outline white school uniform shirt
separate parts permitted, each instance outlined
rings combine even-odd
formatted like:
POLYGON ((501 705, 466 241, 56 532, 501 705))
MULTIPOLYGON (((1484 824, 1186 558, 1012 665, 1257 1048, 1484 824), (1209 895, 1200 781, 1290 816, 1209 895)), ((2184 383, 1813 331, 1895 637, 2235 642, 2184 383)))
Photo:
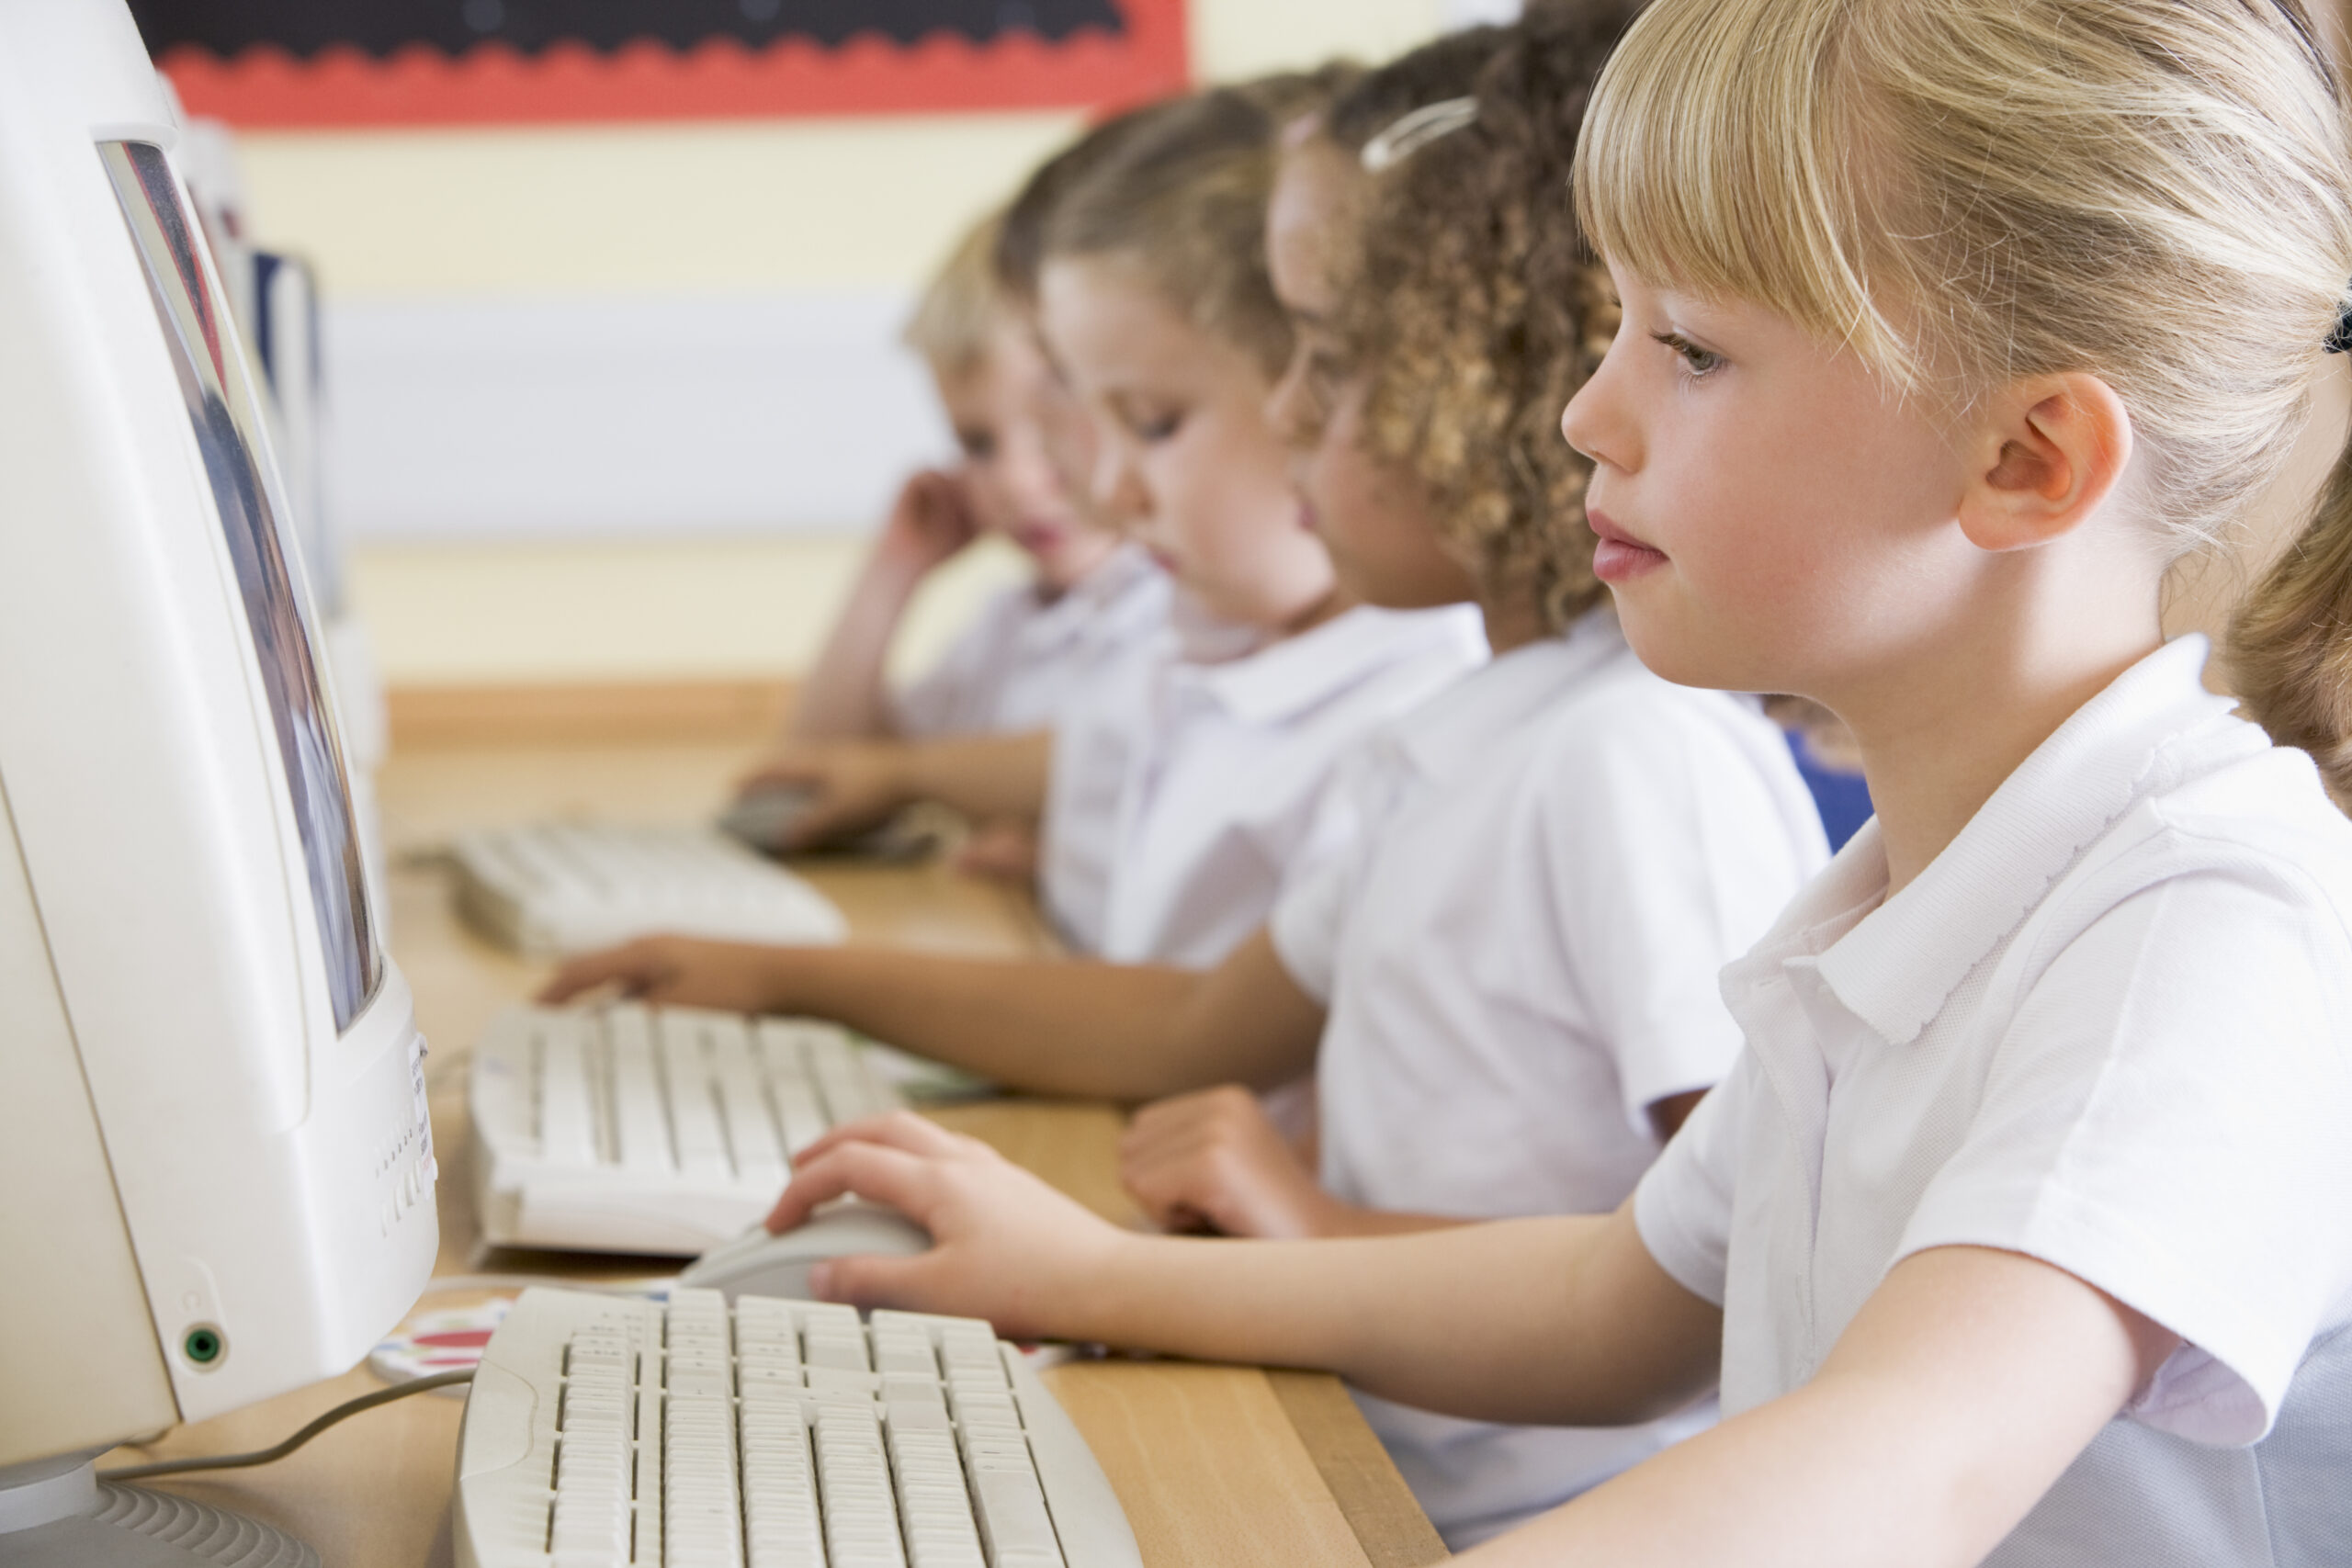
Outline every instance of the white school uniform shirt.
POLYGON ((1167 618, 1170 584, 1164 572, 1139 547, 1125 545, 1074 586, 1050 598, 1035 583, 1010 586, 987 602, 932 669, 897 692, 892 704, 897 733, 916 739, 958 735, 1020 734, 1052 728, 1089 685, 1122 659, 1122 651, 1156 636, 1167 618))
POLYGON ((1212 661, 1242 656, 1261 645, 1261 633, 1210 617, 1190 592, 1171 582, 1159 624, 1129 644, 1107 651, 1100 671, 1072 700, 1055 733, 1046 803, 1041 816, 1038 879, 1040 905, 1063 942, 1073 953, 1099 954, 1103 942, 1112 868, 1120 852, 1121 809, 1130 771, 1151 727, 1151 694, 1165 665, 1184 659, 1212 661))
POLYGON ((2352 826, 2330 806, 2309 759, 2269 741, 2199 686, 2203 639, 2188 637, 2136 664, 2037 749, 1927 869, 1891 899, 1877 827, 1866 826, 1723 985, 1748 1049, 1640 1186, 1635 1213, 1645 1244, 1674 1279, 1724 1309, 1722 1404, 1736 1414, 1789 1392, 1811 1377, 1862 1303, 1894 1263, 1925 1248, 1964 1244, 2022 1252, 2075 1275, 2183 1337, 2147 1392, 2103 1430, 1986 1563, 2001 1568, 2314 1568, 2352 1555, 2352 826))
POLYGON ((1213 967, 1263 923, 1283 882, 1344 844, 1351 829, 1342 814, 1324 810, 1336 761, 1372 731, 1485 661, 1486 643, 1477 612, 1468 605, 1408 613, 1358 606, 1297 636, 1228 659, 1179 657, 1216 642, 1215 626, 1178 625, 1160 658, 1130 671, 1125 687, 1091 703, 1067 746, 1057 737, 1042 886, 1048 913, 1071 945, 1113 961, 1213 967))
MULTIPOLYGON (((1640 665, 1605 607, 1558 637, 1509 652, 1381 733, 1351 763, 1344 784, 1363 826, 1350 850, 1285 893, 1269 928, 1278 955, 1295 980, 1329 1010, 1317 1061, 1322 1185, 1348 1201, 1379 1208, 1478 1218, 1613 1211, 1658 1154, 1649 1105, 1720 1080, 1739 1053, 1739 1032, 1716 992, 1717 971, 1756 940, 1828 856, 1823 829, 1782 734, 1753 699, 1670 685, 1640 665)), ((1711 1419, 1707 1411, 1611 1430, 1509 1427, 1453 1419, 1359 1395, 1368 1417, 1447 1543, 1457 1551, 1593 1486, 1711 1419)))
POLYGON ((1150 722, 1125 781, 1103 919, 1102 956, 1112 961, 1212 968, 1263 924, 1286 880, 1316 866, 1351 840, 1355 825, 1347 811, 1325 809, 1337 763, 1378 726, 1414 707, 1486 661, 1483 624, 1475 607, 1461 605, 1411 613, 1361 607, 1244 657, 1213 664, 1181 661, 1161 667, 1148 695, 1150 722))

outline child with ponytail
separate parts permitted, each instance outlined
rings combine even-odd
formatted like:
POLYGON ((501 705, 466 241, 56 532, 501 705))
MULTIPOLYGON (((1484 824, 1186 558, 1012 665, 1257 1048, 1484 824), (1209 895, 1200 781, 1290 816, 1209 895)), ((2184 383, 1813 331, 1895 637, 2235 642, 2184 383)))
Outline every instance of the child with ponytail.
POLYGON ((1116 1233, 968 1142, 910 1117, 849 1129, 798 1169, 772 1224, 850 1190, 906 1210, 937 1239, 922 1258, 838 1261, 820 1287, 839 1299, 987 1314, 1004 1330, 1338 1371, 1380 1395, 1499 1421, 1633 1421, 1719 1388, 1724 1421, 1464 1559, 1485 1562, 2250 1568, 2338 1562, 2352 1533, 2352 829, 2329 797, 2352 789, 2352 461, 2341 458, 2310 523, 2236 615, 2233 679, 2249 716, 2201 690, 2202 638, 2162 639, 2161 587, 2183 555, 2227 545, 2302 431, 2352 293, 2352 165, 2342 93, 2298 0, 1652 0, 1604 73, 1577 155, 1578 206, 1624 308, 1618 337, 1563 422, 1595 467, 1587 512, 1628 641, 1669 680, 1811 697, 1851 728, 1879 813, 1723 981, 1747 1049, 1618 1212, 1379 1238, 1250 1244, 1116 1233))

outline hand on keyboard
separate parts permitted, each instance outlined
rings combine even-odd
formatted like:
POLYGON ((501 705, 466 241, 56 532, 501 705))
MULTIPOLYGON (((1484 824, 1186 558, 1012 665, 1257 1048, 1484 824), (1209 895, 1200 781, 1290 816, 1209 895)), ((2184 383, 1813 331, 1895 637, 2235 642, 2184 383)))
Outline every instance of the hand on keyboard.
POLYGON ((1090 1298, 1129 1236, 981 1144, 907 1111, 838 1127, 801 1154, 792 1180, 766 1222, 778 1234, 802 1223, 815 1208, 846 1193, 889 1206, 924 1227, 934 1240, 931 1250, 914 1257, 850 1257, 818 1265, 809 1277, 813 1293, 831 1302, 984 1317, 1007 1337, 1092 1337, 1090 1298))
POLYGON ((536 998, 543 1004, 560 1003, 608 986, 620 995, 661 1005, 694 1006, 746 1015, 779 1011, 776 971, 789 949, 672 936, 644 938, 565 963, 536 998))
POLYGON ((1333 1201, 1268 1116, 1258 1096, 1240 1087, 1227 1086, 1170 1098, 1139 1111, 1120 1143, 1121 1179, 1154 1221, 1170 1231, 1207 1231, 1225 1235, 1291 1239, 1321 1235, 1333 1201))
POLYGON ((792 740, 747 775, 738 787, 741 793, 782 787, 809 790, 811 795, 786 832, 783 848, 788 852, 823 844, 878 827, 911 799, 903 764, 907 748, 899 742, 852 740, 792 740))

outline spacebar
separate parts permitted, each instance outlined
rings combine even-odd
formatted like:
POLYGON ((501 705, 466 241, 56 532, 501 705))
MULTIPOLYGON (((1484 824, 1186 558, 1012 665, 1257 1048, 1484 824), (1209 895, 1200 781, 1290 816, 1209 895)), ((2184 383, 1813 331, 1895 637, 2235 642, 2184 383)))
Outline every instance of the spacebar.
POLYGON ((1038 1481, 1031 1474, 1007 1469, 978 1467, 970 1473, 982 1532, 989 1545, 991 1568, 1062 1568, 1063 1559, 1038 1481))

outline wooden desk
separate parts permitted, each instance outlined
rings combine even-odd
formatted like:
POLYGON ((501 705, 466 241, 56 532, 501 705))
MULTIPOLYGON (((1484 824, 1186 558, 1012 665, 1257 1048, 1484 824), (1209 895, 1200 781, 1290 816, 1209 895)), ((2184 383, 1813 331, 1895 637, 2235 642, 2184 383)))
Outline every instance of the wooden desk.
MULTIPOLYGON (((1065 1365, 1046 1375, 1114 1482, 1151 1568, 1250 1563, 1318 1568, 1418 1568, 1446 1552, 1338 1381, 1321 1374, 1117 1359, 1065 1365)), ((481 1248, 472 1209, 469 1129, 464 1100, 465 1055, 492 1012, 532 992, 546 970, 484 943, 457 923, 433 848, 463 825, 560 813, 649 821, 699 819, 747 757, 739 746, 682 745, 444 749, 395 757, 380 782, 391 868, 386 891, 393 953, 414 989, 419 1019, 433 1046, 426 1074, 440 1169, 438 1277, 495 1273, 580 1279, 638 1273, 607 1258, 481 1248)), ((358 1417, 273 1467, 159 1483, 284 1527, 317 1548, 328 1568, 401 1568, 449 1560, 447 1512, 461 1401, 425 1394, 358 1417)), ((1015 954, 1047 946, 1026 898, 930 867, 891 868, 818 862, 806 869, 851 919, 854 940, 954 952, 1015 954)), ((1123 1118, 1111 1107, 1011 1100, 942 1110, 939 1119, 983 1139, 1119 1224, 1137 1218, 1115 1177, 1114 1150, 1123 1118)), ((341 1402, 379 1385, 364 1368, 243 1412, 174 1432, 149 1450, 122 1450, 104 1462, 259 1449, 341 1402)), ((428 1293, 420 1308, 459 1306, 485 1292, 428 1293)))

